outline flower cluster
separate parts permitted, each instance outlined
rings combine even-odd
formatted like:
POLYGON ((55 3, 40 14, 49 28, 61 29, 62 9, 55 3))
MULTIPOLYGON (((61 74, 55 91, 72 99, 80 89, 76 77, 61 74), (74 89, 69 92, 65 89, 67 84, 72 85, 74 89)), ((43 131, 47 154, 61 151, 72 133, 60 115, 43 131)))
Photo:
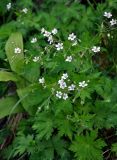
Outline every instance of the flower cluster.
MULTIPOLYGON (((47 42, 48 40, 49 44, 54 44, 55 47, 57 51, 59 51, 63 49, 64 47, 63 48, 63 43, 62 42, 58 42, 54 43, 55 42, 54 39, 54 34, 55 36, 58 32, 59 31, 55 28, 50 31, 52 32, 50 32, 46 30, 44 29, 46 28, 42 28, 41 31, 41 35, 42 33, 44 37, 47 37, 47 42)), ((68 40, 72 42, 72 46, 73 46, 77 45, 78 41, 77 43, 77 38, 75 34, 73 33, 71 33, 70 35, 69 33, 68 40)), ((80 41, 82 40, 78 39, 79 42, 82 42, 80 41)))
MULTIPOLYGON (((62 89, 62 90, 66 88, 67 87, 67 83, 64 81, 68 78, 68 74, 66 73, 64 73, 61 77, 61 78, 58 82, 60 89, 62 89)), ((67 93, 63 93, 60 91, 56 91, 56 97, 60 98, 59 99, 63 98, 65 101, 68 97, 68 94, 67 93)))
POLYGON ((43 36, 48 38, 48 40, 46 40, 50 43, 48 44, 52 44, 54 42, 53 35, 56 35, 58 32, 59 31, 55 28, 51 30, 53 31, 50 32, 46 30, 44 29, 46 28, 42 28, 41 31, 41 32, 43 35, 43 36))
MULTIPOLYGON (((112 16, 112 13, 110 12, 104 12, 104 16, 108 18, 109 20, 112 16)), ((117 20, 115 19, 111 19, 109 23, 110 23, 111 26, 113 26, 117 24, 117 20)))
POLYGON ((60 91, 56 91, 56 97, 60 98, 59 99, 63 98, 65 101, 68 97, 68 94, 67 93, 63 93, 60 91))
POLYGON ((70 84, 67 84, 67 81, 70 82, 70 79, 68 79, 69 77, 67 73, 66 73, 62 74, 62 75, 60 80, 58 80, 59 88, 62 90, 60 91, 56 91, 56 98, 57 96, 60 100, 61 98, 65 100, 68 99, 68 93, 65 92, 74 91, 76 87, 76 85, 72 83, 73 84, 68 85, 70 84))

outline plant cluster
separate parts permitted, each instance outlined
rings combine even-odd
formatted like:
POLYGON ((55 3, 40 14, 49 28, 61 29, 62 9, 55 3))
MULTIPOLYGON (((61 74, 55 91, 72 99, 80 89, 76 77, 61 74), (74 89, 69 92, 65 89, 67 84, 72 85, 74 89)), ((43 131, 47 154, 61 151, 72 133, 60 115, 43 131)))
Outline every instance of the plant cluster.
POLYGON ((108 0, 103 3, 92 3, 88 0, 86 6, 79 1, 56 0, 50 0, 43 2, 34 2, 30 0, 15 1, 1 0, 0 3, 1 26, 0 31, 0 82, 0 110, 0 123, 1 127, 0 138, 1 158, 4 160, 23 160, 27 159, 32 160, 103 160, 116 159, 117 151, 116 133, 117 121, 117 56, 116 52, 117 48, 117 0, 108 0), (108 134, 114 137, 111 141, 108 138, 108 134))

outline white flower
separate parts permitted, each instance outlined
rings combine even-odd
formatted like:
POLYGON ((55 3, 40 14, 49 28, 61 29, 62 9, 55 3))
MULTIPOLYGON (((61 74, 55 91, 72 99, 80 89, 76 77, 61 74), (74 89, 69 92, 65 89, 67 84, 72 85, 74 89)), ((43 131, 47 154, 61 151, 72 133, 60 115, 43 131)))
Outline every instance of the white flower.
POLYGON ((60 88, 63 89, 67 87, 66 82, 62 81, 64 82, 60 83, 60 88))
POLYGON ((110 37, 110 33, 108 33, 107 36, 110 37))
POLYGON ((17 47, 17 48, 14 49, 14 53, 17 53, 15 54, 20 53, 21 53, 21 49, 17 47))
POLYGON ((58 31, 55 27, 52 31, 53 36, 54 35, 57 34, 58 31))
POLYGON ((45 82, 45 81, 44 77, 43 77, 39 79, 39 83, 41 84, 44 84, 45 82))
POLYGON ((71 84, 68 88, 69 91, 73 91, 74 90, 76 86, 73 84, 71 84))
POLYGON ((64 93, 63 96, 64 101, 65 100, 68 99, 68 94, 64 93))
POLYGON ((104 16, 108 18, 111 18, 112 16, 111 12, 104 12, 104 16))
POLYGON ((53 42, 53 38, 51 34, 48 38, 49 45, 50 44, 54 43, 53 42))
POLYGON ((92 49, 92 51, 96 53, 99 52, 100 52, 100 47, 93 46, 92 49))
POLYGON ((78 42, 77 43, 77 39, 72 45, 72 46, 76 46, 78 42))
POLYGON ((112 19, 110 22, 111 27, 112 26, 117 24, 117 20, 116 19, 112 19))
POLYGON ((76 39, 76 35, 73 33, 71 34, 69 34, 68 39, 69 40, 74 41, 76 39))
POLYGON ((48 37, 52 34, 51 33, 45 30, 44 34, 42 34, 46 37, 48 37))
POLYGON ((63 43, 59 43, 55 45, 55 46, 58 51, 63 49, 63 43))
POLYGON ((39 61, 40 57, 38 56, 39 57, 34 57, 33 60, 33 62, 35 62, 39 61))
POLYGON ((62 97, 62 92, 61 91, 57 91, 56 94, 56 98, 57 96, 60 100, 62 97))
POLYGON ((84 81, 80 82, 79 81, 79 86, 83 88, 87 86, 88 84, 84 81))
POLYGON ((67 56, 66 60, 64 61, 69 62, 71 62, 73 58, 71 57, 73 56, 67 56))
POLYGON ((64 74, 63 74, 61 78, 63 79, 67 79, 68 78, 68 74, 66 73, 64 74))
POLYGON ((11 9, 11 3, 8 3, 6 6, 8 11, 9 10, 11 9))
POLYGON ((41 31, 42 34, 46 31, 45 28, 42 28, 41 31))
POLYGON ((37 42, 37 38, 35 36, 33 39, 32 37, 31 43, 36 43, 37 42))
POLYGON ((22 13, 23 11, 26 15, 28 11, 27 7, 26 9, 25 7, 23 10, 22 8, 22 13))
POLYGON ((58 84, 60 84, 64 82, 63 78, 62 80, 61 78, 58 82, 58 84))

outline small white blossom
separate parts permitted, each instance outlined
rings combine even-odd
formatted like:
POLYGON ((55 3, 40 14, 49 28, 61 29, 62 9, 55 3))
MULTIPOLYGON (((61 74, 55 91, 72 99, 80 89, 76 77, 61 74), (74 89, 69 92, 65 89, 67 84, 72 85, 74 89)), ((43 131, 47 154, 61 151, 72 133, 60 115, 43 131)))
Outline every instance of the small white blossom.
POLYGON ((78 43, 76 40, 72 45, 72 46, 76 46, 78 43))
POLYGON ((31 43, 36 43, 37 42, 37 38, 35 36, 33 39, 32 37, 31 43))
POLYGON ((66 60, 64 61, 69 62, 71 62, 73 58, 71 57, 73 56, 67 56, 66 60))
POLYGON ((54 35, 57 34, 58 31, 55 27, 52 31, 53 36, 54 35))
POLYGON ((68 99, 68 94, 64 93, 63 96, 64 101, 65 100, 68 99))
POLYGON ((60 88, 63 89, 67 87, 66 82, 62 81, 64 82, 60 83, 60 88))
POLYGON ((92 49, 92 51, 96 53, 99 52, 100 52, 100 47, 93 46, 92 49))
POLYGON ((39 57, 34 57, 33 60, 33 62, 35 62, 39 61, 40 57, 38 56, 39 57))
POLYGON ((38 107, 37 113, 39 113, 41 111, 41 107, 38 107))
POLYGON ((80 82, 79 81, 79 86, 83 88, 87 86, 88 84, 84 81, 80 82))
POLYGON ((117 24, 117 20, 116 19, 112 19, 110 22, 111 27, 112 26, 117 24))
POLYGON ((104 12, 104 16, 108 18, 111 18, 112 16, 111 12, 104 12))
POLYGON ((21 49, 17 47, 17 48, 14 49, 14 53, 17 53, 15 54, 20 53, 21 53, 21 49))
POLYGON ((66 73, 64 73, 61 78, 63 79, 67 79, 68 78, 68 74, 66 73))
POLYGON ((50 32, 46 31, 45 31, 43 35, 46 37, 48 37, 52 34, 50 32))
POLYGON ((42 28, 41 31, 42 34, 46 31, 45 28, 42 28))
POLYGON ((110 37, 110 33, 108 33, 107 36, 110 37))
POLYGON ((62 92, 61 91, 57 91, 56 94, 56 98, 57 96, 60 100, 62 97, 62 92))
POLYGON ((23 10, 22 8, 22 13, 23 11, 26 15, 28 11, 27 7, 26 9, 25 7, 23 10))
POLYGON ((55 46, 58 51, 63 49, 63 43, 59 43, 55 45, 55 46))
POLYGON ((39 79, 39 83, 41 84, 44 84, 45 82, 45 81, 44 77, 43 77, 39 79))
POLYGON ((69 92, 70 91, 76 90, 75 89, 76 86, 73 84, 71 84, 68 88, 69 92))
POLYGON ((68 39, 69 40, 74 41, 76 39, 76 35, 73 33, 71 34, 69 34, 68 39))
POLYGON ((8 3, 6 6, 8 11, 9 10, 11 9, 11 3, 8 3))
POLYGON ((58 82, 58 84, 60 84, 64 82, 63 78, 62 80, 61 78, 58 82))
POLYGON ((52 35, 51 34, 48 38, 49 45, 50 44, 52 44, 54 40, 53 39, 52 35))

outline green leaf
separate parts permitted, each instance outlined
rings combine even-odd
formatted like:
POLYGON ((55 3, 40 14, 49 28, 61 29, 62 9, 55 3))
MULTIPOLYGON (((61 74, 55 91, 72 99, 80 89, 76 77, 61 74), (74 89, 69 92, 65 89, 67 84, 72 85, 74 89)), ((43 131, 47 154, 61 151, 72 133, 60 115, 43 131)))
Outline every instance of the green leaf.
POLYGON ((0 100, 0 118, 2 118, 8 115, 15 113, 23 112, 24 111, 21 105, 19 104, 15 107, 14 107, 16 104, 18 100, 15 96, 13 97, 7 97, 0 100))
POLYGON ((30 160, 39 160, 37 159, 44 160, 54 160, 54 147, 52 142, 49 138, 49 140, 44 140, 40 141, 37 139, 36 138, 37 145, 35 151, 36 152, 33 152, 30 158, 30 160))
POLYGON ((22 34, 20 33, 13 33, 9 38, 6 44, 5 48, 7 57, 9 61, 12 71, 13 71, 19 74, 20 73, 21 73, 23 68, 24 62, 23 46, 23 41, 22 34), (21 49, 21 53, 14 53, 15 48, 19 48, 21 49))
MULTIPOLYGON (((16 21, 14 21, 12 20, 11 22, 4 24, 0 27, 0 39, 6 38, 6 37, 10 36, 10 35, 16 28, 16 21)), ((0 4, 0 6, 1 6, 1 5, 0 4)))
POLYGON ((35 132, 39 135, 37 136, 40 140, 41 139, 44 137, 47 139, 45 140, 48 140, 52 134, 53 130, 54 123, 53 122, 52 115, 47 113, 39 113, 33 126, 33 129, 37 131, 35 132))
POLYGON ((53 107, 54 107, 55 111, 55 115, 57 115, 61 113, 62 112, 66 113, 67 114, 71 114, 72 110, 72 105, 70 101, 68 100, 65 101, 63 100, 64 101, 60 100, 62 101, 58 100, 56 101, 55 102, 55 103, 53 107))
POLYGON ((17 135, 17 136, 14 142, 14 156, 18 155, 17 154, 21 155, 25 152, 27 151, 29 154, 33 151, 34 146, 35 142, 33 139, 33 136, 31 135, 26 135, 28 136, 25 135, 21 132, 20 131, 17 135))
POLYGON ((61 158, 66 159, 67 159, 67 158, 69 155, 66 149, 67 147, 67 146, 64 140, 60 139, 60 137, 59 136, 56 136, 52 137, 52 143, 54 146, 54 148, 57 153, 61 158))
POLYGON ((14 74, 12 72, 0 71, 0 81, 14 81, 14 82, 18 81, 18 77, 14 74))
POLYGON ((72 139, 73 131, 74 131, 74 127, 73 123, 69 120, 66 118, 68 117, 62 114, 58 116, 57 116, 55 120, 55 122, 59 132, 58 131, 59 136, 63 137, 62 136, 64 135, 67 136, 71 139, 72 139))
POLYGON ((117 156, 117 143, 113 143, 115 144, 112 144, 112 152, 115 152, 117 156))
POLYGON ((79 160, 103 160, 102 149, 105 145, 105 142, 103 140, 99 139, 97 139, 97 133, 96 131, 92 131, 89 135, 88 132, 85 136, 83 135, 78 136, 78 135, 76 136, 75 141, 73 141, 71 146, 70 149, 71 151, 75 152, 75 156, 77 159, 77 160, 81 159, 79 160))
POLYGON ((24 66, 24 70, 23 77, 25 77, 28 81, 32 82, 36 82, 38 80, 40 72, 39 68, 40 64, 38 63, 36 63, 32 62, 34 63, 29 63, 24 66))
POLYGON ((47 99, 50 94, 50 91, 49 90, 45 88, 45 89, 41 87, 38 85, 30 85, 30 86, 20 89, 17 90, 18 96, 20 97, 21 101, 22 104, 25 109, 28 113, 32 115, 33 114, 37 111, 37 107, 39 107, 40 103, 47 99))

